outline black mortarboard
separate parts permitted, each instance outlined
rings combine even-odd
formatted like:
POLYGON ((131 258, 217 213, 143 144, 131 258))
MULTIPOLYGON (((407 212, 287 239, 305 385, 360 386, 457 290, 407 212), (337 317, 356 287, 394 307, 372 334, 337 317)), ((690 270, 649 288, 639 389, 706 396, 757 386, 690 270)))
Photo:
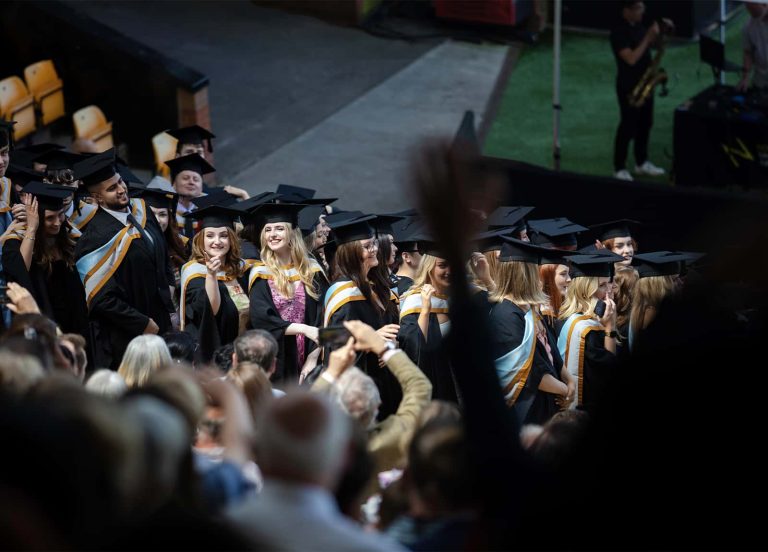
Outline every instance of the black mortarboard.
POLYGON ((559 265, 567 265, 566 257, 572 253, 570 252, 546 247, 542 247, 542 249, 539 260, 540 265, 552 264, 559 265))
POLYGON ((117 171, 121 176, 123 180, 126 184, 133 184, 144 185, 144 182, 132 172, 128 166, 118 160, 116 167, 117 171))
POLYGON ((394 216, 407 217, 417 217, 419 214, 417 210, 415 209, 412 208, 393 213, 389 213, 394 216))
POLYGON ((175 212, 178 200, 178 195, 171 185, 164 179, 156 177, 145 186, 130 186, 129 188, 131 197, 136 197, 144 199, 147 204, 151 207, 162 209, 169 209, 170 212, 175 212))
POLYGON ((332 223, 337 222, 354 219, 366 215, 360 211, 346 211, 340 210, 327 215, 325 219, 327 224, 331 225, 332 223))
POLYGON ((529 220, 528 225, 533 234, 529 236, 531 242, 544 247, 556 248, 577 247, 576 234, 587 230, 589 228, 574 223, 566 218, 560 217, 551 219, 529 220))
POLYGON ((23 192, 31 194, 37 198, 39 210, 43 210, 58 211, 62 209, 64 200, 71 196, 74 190, 67 187, 50 185, 37 181, 31 181, 24 187, 23 192))
MULTIPOLYGON (((275 192, 289 199, 304 200, 313 199, 316 194, 316 190, 309 188, 284 184, 279 184, 275 192)), ((296 201, 296 203, 301 203, 301 201, 296 201)))
POLYGON ((598 253, 572 255, 564 257, 571 263, 570 277, 574 278, 579 277, 612 277, 614 273, 614 264, 625 260, 622 256, 618 255, 606 250, 602 250, 598 253))
POLYGON ((301 230, 303 236, 308 236, 314 231, 320 217, 325 211, 323 205, 309 205, 300 211, 298 221, 298 225, 301 230))
POLYGON ((423 233, 423 225, 418 217, 403 215, 402 219, 393 223, 392 226, 394 242, 400 252, 413 252, 418 250, 418 245, 419 235, 423 233))
POLYGON ((197 154, 191 154, 166 161, 165 164, 170 168, 171 180, 173 182, 178 174, 186 170, 194 172, 200 175, 201 177, 215 171, 214 167, 207 162, 203 157, 197 154))
POLYGON ((374 230, 370 223, 376 218, 375 215, 364 215, 353 218, 344 220, 340 220, 328 223, 333 231, 335 242, 339 245, 355 241, 368 239, 374 237, 374 230))
POLYGON ((595 232, 595 237, 601 241, 622 237, 633 237, 633 230, 640 224, 638 221, 627 219, 622 219, 593 225, 592 224, 589 228, 595 232))
POLYGON ((633 255, 632 265, 637 271, 640 278, 657 276, 678 275, 685 267, 685 263, 692 258, 688 254, 684 253, 668 251, 659 251, 633 255))
POLYGON ((431 240, 419 240, 418 242, 419 252, 424 255, 428 255, 440 258, 444 260, 445 256, 439 243, 431 240))
POLYGON ((216 136, 208 130, 197 125, 194 125, 186 127, 164 131, 178 140, 177 147, 177 152, 181 151, 182 144, 206 144, 209 152, 213 151, 211 140, 216 136))
POLYGON ((387 234, 394 235, 393 224, 403 219, 405 217, 390 215, 376 215, 376 218, 370 223, 378 235, 387 234))
POLYGON ((235 208, 244 212, 248 212, 265 203, 273 202, 280 197, 276 192, 263 192, 249 198, 249 199, 238 202, 235 208))
POLYGON ((215 205, 210 205, 184 214, 184 216, 200 221, 199 230, 210 227, 218 228, 219 227, 228 227, 234 230, 234 222, 239 218, 240 212, 234 209, 225 206, 215 205))
POLYGON ((307 206, 300 204, 276 203, 264 203, 249 211, 249 215, 257 220, 256 225, 263 226, 267 224, 281 222, 290 223, 295 229, 298 225, 299 212, 307 206))
POLYGON ((206 195, 194 198, 190 201, 199 209, 216 205, 224 207, 234 207, 238 202, 238 197, 225 191, 223 188, 209 188, 206 195))
POLYGON ((34 162, 38 161, 41 157, 50 152, 64 149, 64 146, 52 143, 41 143, 23 147, 15 148, 12 157, 12 162, 28 167, 32 167, 34 162))
POLYGON ((540 247, 518 239, 506 237, 500 251, 498 260, 502 262, 518 261, 535 264, 539 264, 540 258, 542 252, 540 247))
POLYGON ((46 171, 73 169, 76 164, 87 159, 87 157, 61 149, 50 149, 35 157, 33 161, 42 164, 46 164, 46 171))
POLYGON ((25 186, 27 183, 35 180, 40 181, 45 177, 45 174, 35 171, 32 169, 25 166, 18 165, 12 162, 9 164, 5 174, 11 180, 14 185, 25 186))
POLYGON ((7 121, 0 119, 0 148, 10 147, 12 150, 14 145, 13 136, 13 127, 16 123, 16 121, 7 121))
POLYGON ((115 159, 115 150, 112 148, 105 152, 95 155, 80 162, 75 165, 74 170, 78 180, 81 180, 86 187, 98 184, 111 178, 116 174, 115 159))
POLYGON ((487 222, 489 229, 497 229, 503 227, 512 227, 514 232, 520 232, 525 229, 524 217, 534 210, 534 207, 520 206, 503 206, 497 208, 488 218, 487 222))
POLYGON ((480 233, 476 237, 477 251, 484 253, 491 251, 501 250, 502 246, 505 242, 504 236, 511 238, 518 232, 512 227, 505 227, 480 233))

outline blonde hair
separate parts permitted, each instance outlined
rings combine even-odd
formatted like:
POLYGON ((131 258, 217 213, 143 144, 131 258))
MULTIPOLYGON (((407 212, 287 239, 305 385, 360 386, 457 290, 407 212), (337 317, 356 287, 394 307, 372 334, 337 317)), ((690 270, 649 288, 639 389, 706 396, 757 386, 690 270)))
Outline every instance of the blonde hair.
POLYGON ((498 302, 507 299, 517 305, 543 305, 548 303, 549 299, 543 291, 539 275, 538 265, 520 261, 499 262, 498 271, 497 269, 496 289, 488 295, 491 301, 498 302))
POLYGON ((595 317, 594 310, 598 301, 595 295, 599 288, 599 281, 597 277, 577 277, 573 278, 567 289, 565 300, 562 304, 558 318, 564 320, 575 314, 580 314, 595 317))
POLYGON ((660 305, 664 298, 673 293, 676 288, 675 277, 670 275, 656 276, 638 279, 637 283, 635 284, 632 296, 632 305, 630 317, 630 321, 633 331, 636 332, 645 328, 645 317, 649 309, 655 309, 660 305))
POLYGON ((156 335, 147 334, 138 336, 131 340, 124 354, 118 370, 128 387, 140 387, 145 385, 153 373, 160 369, 170 366, 173 362, 168 348, 164 340, 156 335))
POLYGON ((420 290, 426 283, 436 287, 431 275, 438 262, 443 261, 445 259, 426 254, 422 254, 421 260, 411 289, 414 291, 420 290))
MULTIPOLYGON (((320 297, 314 283, 314 274, 310 260, 310 255, 298 228, 293 228, 292 224, 285 222, 291 261, 291 265, 295 268, 299 275, 300 281, 304 284, 306 293, 316 300, 320 297)), ((266 225, 260 231, 261 260, 270 271, 273 277, 276 288, 283 297, 290 298, 294 297, 294 287, 283 271, 276 254, 266 245, 265 233, 266 225)))
MULTIPOLYGON (((229 279, 238 278, 243 275, 244 269, 241 262, 241 250, 238 236, 232 228, 226 227, 229 241, 230 247, 222 262, 221 269, 229 279)), ((191 259, 198 263, 205 264, 204 237, 205 227, 196 234, 192 240, 192 248, 191 259)))
MULTIPOLYGON (((482 253, 486 259, 488 264, 489 274, 492 280, 495 282, 499 279, 499 268, 502 263, 498 259, 500 251, 498 250, 493 250, 482 253)), ((472 276, 472 283, 479 288, 488 291, 486 286, 477 276, 471 260, 466 263, 467 272, 472 276)))

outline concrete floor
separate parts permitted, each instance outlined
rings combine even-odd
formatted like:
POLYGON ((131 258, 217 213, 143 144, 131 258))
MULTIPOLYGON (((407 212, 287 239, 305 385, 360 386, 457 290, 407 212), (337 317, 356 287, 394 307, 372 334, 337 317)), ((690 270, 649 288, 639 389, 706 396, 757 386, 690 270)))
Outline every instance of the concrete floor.
POLYGON ((229 1, 141 2, 111 1, 70 2, 73 7, 209 76, 211 84, 209 91, 213 132, 217 135, 214 158, 219 182, 259 191, 284 183, 315 187, 323 194, 344 198, 341 205, 380 212, 404 207, 407 201, 399 191, 412 145, 422 137, 436 133, 453 133, 466 109, 473 109, 481 117, 503 62, 508 47, 471 45, 435 39, 415 42, 377 38, 358 29, 333 25, 318 19, 261 7, 244 0, 229 1))

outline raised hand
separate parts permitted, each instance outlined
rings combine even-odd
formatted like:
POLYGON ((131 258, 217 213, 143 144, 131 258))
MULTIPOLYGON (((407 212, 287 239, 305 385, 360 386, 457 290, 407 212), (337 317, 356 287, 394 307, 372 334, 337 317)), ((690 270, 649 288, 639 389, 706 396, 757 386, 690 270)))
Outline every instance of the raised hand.
POLYGON ((420 291, 422 306, 422 312, 430 312, 432 304, 431 300, 435 293, 435 288, 428 284, 424 284, 420 291))

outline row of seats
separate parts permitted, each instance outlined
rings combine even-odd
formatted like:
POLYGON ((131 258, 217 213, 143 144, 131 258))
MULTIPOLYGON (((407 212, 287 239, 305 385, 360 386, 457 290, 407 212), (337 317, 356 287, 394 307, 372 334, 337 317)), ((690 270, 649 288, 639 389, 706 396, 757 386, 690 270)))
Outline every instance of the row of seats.
MULTIPOLYGON (((57 73, 52 60, 42 60, 26 67, 24 71, 24 81, 16 75, 0 80, 0 117, 7 121, 15 120, 14 136, 18 141, 37 130, 38 126, 47 126, 65 115, 63 84, 57 73)), ((108 122, 102 111, 98 107, 91 105, 74 112, 73 121, 76 137, 93 141, 101 151, 113 147, 112 130, 112 123, 108 122)))

